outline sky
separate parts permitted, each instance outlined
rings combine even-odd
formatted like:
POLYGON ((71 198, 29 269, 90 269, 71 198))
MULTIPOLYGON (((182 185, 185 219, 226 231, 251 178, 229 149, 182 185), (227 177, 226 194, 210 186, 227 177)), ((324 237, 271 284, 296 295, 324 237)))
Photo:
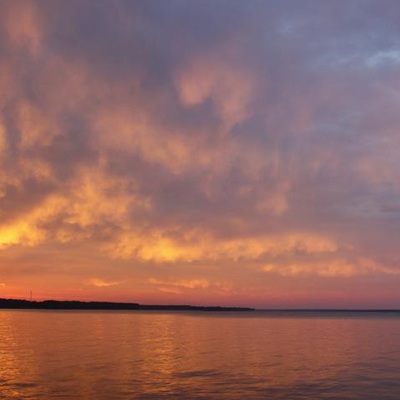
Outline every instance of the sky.
POLYGON ((237 305, 267 308, 400 308, 400 24, 400 3, 396 0, 143 0, 0 0, 0 297, 32 298, 126 301, 154 304, 237 305))

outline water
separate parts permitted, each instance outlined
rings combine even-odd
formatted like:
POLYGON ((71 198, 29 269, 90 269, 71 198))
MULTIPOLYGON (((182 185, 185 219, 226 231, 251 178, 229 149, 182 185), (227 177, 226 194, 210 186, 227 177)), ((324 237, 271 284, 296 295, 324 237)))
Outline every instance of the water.
POLYGON ((398 399, 400 395, 400 314, 345 314, 332 315, 318 314, 305 315, 254 313, 123 312, 18 311, 0 310, 0 399, 258 399, 398 399))

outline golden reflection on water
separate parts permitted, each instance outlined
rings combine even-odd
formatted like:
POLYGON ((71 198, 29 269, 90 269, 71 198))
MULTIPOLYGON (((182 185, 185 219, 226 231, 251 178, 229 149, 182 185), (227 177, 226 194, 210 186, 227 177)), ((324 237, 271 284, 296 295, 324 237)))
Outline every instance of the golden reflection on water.
MULTIPOLYGON (((324 398, 324 394, 365 386, 365 375, 378 384, 381 378, 393 385, 400 377, 396 367, 400 359, 400 346, 397 340, 400 329, 400 318, 274 318, 259 314, 244 314, 108 312, 0 311, 0 399, 36 399, 66 398, 75 399, 198 398, 237 399, 245 397, 258 398, 308 398, 324 398)), ((384 389, 375 386, 375 394, 384 389)), ((343 393, 333 393, 339 397, 345 397, 343 393)))
MULTIPOLYGON (((4 313, 2 317, 3 322, 0 326, 1 347, 0 348, 0 376, 1 382, 12 380, 16 380, 18 373, 18 367, 19 363, 14 353, 13 349, 15 348, 16 344, 13 333, 13 326, 10 322, 11 317, 8 313, 4 313)), ((11 388, 7 389, 5 394, 9 396, 18 396, 19 393, 11 388)))

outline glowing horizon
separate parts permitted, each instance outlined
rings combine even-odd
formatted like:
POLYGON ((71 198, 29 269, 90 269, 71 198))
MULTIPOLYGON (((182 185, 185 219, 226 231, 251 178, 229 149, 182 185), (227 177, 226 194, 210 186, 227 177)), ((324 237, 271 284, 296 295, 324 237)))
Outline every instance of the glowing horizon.
POLYGON ((304 0, 299 8, 296 1, 175 0, 167 1, 5 1, 0 1, 0 297, 28 298, 31 289, 35 299, 128 301, 141 303, 250 306, 260 308, 400 308, 400 251, 397 241, 400 234, 400 112, 400 51, 397 44, 400 33, 396 17, 400 11, 399 2, 304 0))

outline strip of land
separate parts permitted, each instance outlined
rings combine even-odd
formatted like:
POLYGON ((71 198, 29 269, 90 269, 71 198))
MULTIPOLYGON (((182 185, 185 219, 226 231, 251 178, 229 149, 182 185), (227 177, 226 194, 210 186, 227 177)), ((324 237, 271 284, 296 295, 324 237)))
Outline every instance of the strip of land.
POLYGON ((91 301, 87 302, 81 301, 61 301, 55 300, 33 301, 21 299, 12 299, 0 298, 0 309, 23 309, 54 310, 138 310, 161 311, 229 311, 235 311, 244 312, 255 311, 277 317, 284 316, 282 317, 294 316, 299 317, 337 316, 353 314, 354 315, 358 314, 362 315, 382 313, 400 315, 400 309, 259 309, 244 307, 203 306, 181 305, 145 305, 137 303, 111 302, 107 302, 91 301))
POLYGON ((32 301, 20 299, 0 299, 0 309, 26 309, 59 310, 143 310, 166 311, 255 311, 251 308, 239 307, 201 306, 181 305, 144 305, 136 303, 103 302, 91 301, 93 302, 71 301, 60 301, 54 300, 36 301, 32 301))

